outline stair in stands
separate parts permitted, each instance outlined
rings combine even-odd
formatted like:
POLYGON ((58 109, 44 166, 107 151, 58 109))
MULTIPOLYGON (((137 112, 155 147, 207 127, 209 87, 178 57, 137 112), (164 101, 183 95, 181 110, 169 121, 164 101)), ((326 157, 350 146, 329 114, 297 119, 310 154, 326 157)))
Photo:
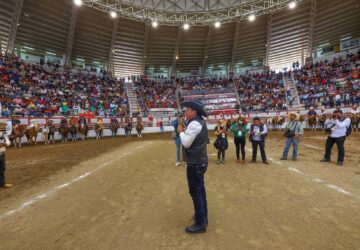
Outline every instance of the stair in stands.
POLYGON ((130 112, 131 116, 137 115, 140 114, 139 106, 137 100, 135 91, 134 86, 132 82, 128 82, 124 84, 126 85, 125 86, 128 98, 130 112))
POLYGON ((286 76, 283 77, 284 83, 285 88, 288 89, 289 87, 291 96, 293 98, 292 105, 291 107, 290 105, 290 101, 287 97, 287 100, 288 110, 297 110, 301 107, 300 100, 298 94, 298 93, 293 77, 292 73, 290 77, 286 76))

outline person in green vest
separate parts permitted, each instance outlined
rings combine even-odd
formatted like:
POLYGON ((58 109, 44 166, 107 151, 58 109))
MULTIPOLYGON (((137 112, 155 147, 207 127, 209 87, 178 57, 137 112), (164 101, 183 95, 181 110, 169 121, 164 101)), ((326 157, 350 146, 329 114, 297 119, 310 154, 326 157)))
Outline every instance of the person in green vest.
POLYGON ((236 149, 236 151, 237 163, 245 164, 245 151, 246 139, 246 135, 248 132, 247 122, 245 118, 241 116, 235 120, 237 121, 232 125, 231 130, 234 134, 234 142, 236 149), (240 147, 241 149, 241 162, 240 159, 240 147))

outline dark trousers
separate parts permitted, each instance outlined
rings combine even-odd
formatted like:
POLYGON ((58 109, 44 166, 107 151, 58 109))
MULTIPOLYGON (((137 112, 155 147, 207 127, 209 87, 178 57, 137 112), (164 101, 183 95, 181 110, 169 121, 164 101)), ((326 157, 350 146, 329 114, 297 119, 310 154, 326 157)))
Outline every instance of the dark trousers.
POLYGON ((195 225, 204 225, 207 220, 207 203, 205 186, 204 179, 204 175, 207 169, 207 164, 195 165, 187 164, 187 176, 189 191, 193 201, 195 213, 195 225))
POLYGON ((252 147, 253 151, 252 160, 255 161, 256 161, 257 155, 257 148, 259 147, 260 149, 262 161, 267 161, 265 150, 265 141, 252 141, 252 147))
POLYGON ((339 162, 343 162, 344 160, 345 153, 344 144, 346 137, 346 136, 341 137, 337 138, 333 138, 329 136, 326 141, 326 147, 325 152, 324 159, 329 160, 330 160, 331 156, 331 151, 334 144, 336 144, 338 149, 338 157, 337 161, 339 162))
POLYGON ((219 161, 221 156, 223 161, 225 158, 225 149, 218 149, 217 156, 217 157, 219 161))
POLYGON ((240 147, 241 149, 242 160, 245 160, 245 149, 246 141, 245 137, 236 137, 234 138, 234 142, 236 149, 236 156, 238 161, 240 158, 240 147))
POLYGON ((5 157, 5 153, 0 153, 0 186, 3 186, 5 183, 5 172, 6 164, 5 157))

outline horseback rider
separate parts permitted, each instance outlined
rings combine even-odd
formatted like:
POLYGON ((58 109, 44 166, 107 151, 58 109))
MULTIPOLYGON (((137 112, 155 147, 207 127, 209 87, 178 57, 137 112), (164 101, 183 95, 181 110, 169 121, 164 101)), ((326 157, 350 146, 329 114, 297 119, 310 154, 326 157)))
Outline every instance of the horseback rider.
POLYGON ((18 117, 20 116, 17 115, 13 115, 11 118, 12 127, 17 127, 15 126, 21 125, 21 122, 19 118, 18 117))
POLYGON ((100 126, 98 127, 103 127, 103 121, 101 117, 98 117, 96 123, 96 125, 100 126))
POLYGON ((115 118, 117 117, 111 116, 110 121, 110 123, 117 125, 119 124, 119 121, 115 118))
POLYGON ((315 110, 314 111, 314 107, 310 107, 310 109, 308 113, 306 114, 310 117, 311 116, 317 116, 317 114, 315 110))
POLYGON ((66 117, 62 117, 60 122, 60 126, 68 126, 68 121, 66 117))
POLYGON ((34 119, 31 119, 29 122, 29 124, 28 129, 32 128, 37 126, 37 125, 34 119))
POLYGON ((359 111, 357 105, 355 105, 352 107, 351 114, 354 115, 359 115, 360 113, 360 109, 359 111))

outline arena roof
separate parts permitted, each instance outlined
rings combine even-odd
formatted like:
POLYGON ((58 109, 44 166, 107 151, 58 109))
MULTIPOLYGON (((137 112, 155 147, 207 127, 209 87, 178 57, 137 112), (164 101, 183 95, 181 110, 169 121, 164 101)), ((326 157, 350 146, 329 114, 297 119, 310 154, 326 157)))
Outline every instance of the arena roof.
MULTIPOLYGON (((140 74, 146 69, 151 69, 157 72, 169 70, 173 72, 187 72, 206 68, 219 69, 239 68, 252 65, 256 66, 269 65, 273 68, 287 67, 296 60, 300 62, 311 52, 322 48, 338 46, 341 41, 360 37, 360 4, 358 0, 311 0, 297 1, 296 8, 290 9, 285 6, 255 13, 256 19, 252 22, 247 19, 249 13, 245 6, 254 6, 258 1, 234 1, 160 0, 128 0, 124 1, 100 0, 83 1, 83 5, 78 7, 74 5, 72 0, 0 0, 0 31, 1 49, 4 53, 9 44, 10 35, 16 30, 16 37, 13 47, 19 52, 42 55, 47 54, 64 58, 68 57, 73 63, 80 62, 90 65, 98 63, 113 65, 115 74, 121 76, 140 74), (160 21, 157 28, 152 27, 150 19, 144 20, 123 15, 125 4, 144 8, 142 14, 148 9, 154 12, 171 13, 177 11, 183 15, 195 14, 200 9, 209 8, 208 13, 215 13, 219 11, 242 8, 247 11, 237 18, 221 22, 221 26, 216 28, 213 23, 191 25, 187 31, 179 24, 164 25, 160 21), (100 3, 105 6, 116 4, 117 18, 111 18, 107 12, 112 10, 99 8, 100 3), (15 13, 20 8, 20 14, 17 20, 15 13), (69 39, 71 32, 73 26, 73 39, 69 39)), ((282 2, 277 0, 261 1, 263 5, 282 2)))

